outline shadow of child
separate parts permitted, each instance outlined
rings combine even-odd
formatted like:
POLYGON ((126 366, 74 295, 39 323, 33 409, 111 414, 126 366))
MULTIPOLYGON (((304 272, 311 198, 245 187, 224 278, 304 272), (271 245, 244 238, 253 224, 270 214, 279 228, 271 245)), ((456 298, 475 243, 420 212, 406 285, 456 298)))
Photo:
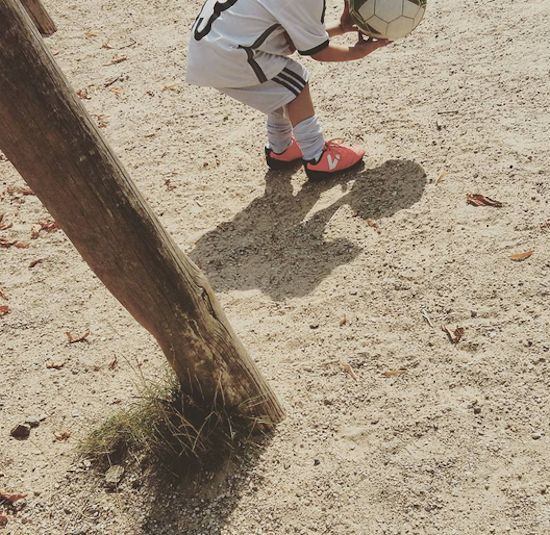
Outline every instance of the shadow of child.
POLYGON ((366 219, 386 218, 418 202, 424 191, 426 176, 422 166, 407 160, 391 160, 376 168, 351 172, 327 181, 307 183, 294 195, 290 174, 268 172, 265 193, 236 215, 233 220, 222 223, 215 229, 201 236, 189 255, 208 276, 215 290, 222 291, 259 289, 275 300, 304 296, 310 293, 338 266, 351 262, 362 250, 346 236, 327 240, 324 232, 331 218, 343 206, 348 205, 356 216, 366 219), (339 185, 343 188, 342 196, 328 207, 319 210, 305 220, 325 192, 339 185))

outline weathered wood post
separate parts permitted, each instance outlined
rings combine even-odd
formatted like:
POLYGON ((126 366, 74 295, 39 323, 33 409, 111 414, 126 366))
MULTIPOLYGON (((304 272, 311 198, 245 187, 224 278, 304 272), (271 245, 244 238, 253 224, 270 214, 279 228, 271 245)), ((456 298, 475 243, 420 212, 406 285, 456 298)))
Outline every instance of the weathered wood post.
POLYGON ((57 30, 56 25, 55 24, 42 4, 40 0, 20 0, 39 31, 43 36, 48 37, 54 34, 57 30))
POLYGON ((178 248, 157 219, 68 84, 18 0, 0 0, 0 148, 44 204, 92 269, 114 295, 157 340, 186 391, 195 401, 207 407, 217 403, 268 424, 278 423, 283 417, 283 411, 275 396, 235 335, 206 279, 198 269, 178 248))

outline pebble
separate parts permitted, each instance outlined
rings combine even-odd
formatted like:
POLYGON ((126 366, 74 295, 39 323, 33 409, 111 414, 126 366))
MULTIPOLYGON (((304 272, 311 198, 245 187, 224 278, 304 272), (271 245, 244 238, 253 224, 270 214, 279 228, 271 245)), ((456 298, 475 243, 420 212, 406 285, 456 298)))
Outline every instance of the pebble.
POLYGON ((112 465, 107 471, 105 475, 105 480, 106 484, 110 487, 116 487, 121 481, 125 471, 123 466, 118 465, 112 465))
POLYGON ((39 417, 34 416, 30 416, 26 418, 25 423, 29 425, 31 428, 35 428, 39 426, 41 421, 39 417))
POLYGON ((533 440, 539 440, 543 436, 541 432, 533 432, 531 436, 533 440))
POLYGON ((30 435, 31 426, 26 424, 18 424, 11 430, 10 435, 14 438, 19 440, 23 440, 27 439, 30 435))

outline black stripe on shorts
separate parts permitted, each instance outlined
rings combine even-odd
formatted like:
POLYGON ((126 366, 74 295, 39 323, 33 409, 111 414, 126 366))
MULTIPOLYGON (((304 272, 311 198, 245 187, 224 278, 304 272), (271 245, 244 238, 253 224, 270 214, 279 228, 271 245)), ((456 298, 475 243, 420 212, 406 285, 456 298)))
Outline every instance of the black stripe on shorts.
POLYGON ((280 79, 285 81, 292 85, 301 92, 304 89, 305 85, 300 82, 297 81, 293 78, 289 76, 282 72, 277 76, 280 79))
POLYGON ((294 87, 294 86, 283 80, 277 77, 276 77, 272 79, 272 80, 280 85, 284 87, 294 94, 297 98, 298 97, 301 91, 300 89, 300 91, 294 87))
POLYGON ((293 71, 285 67, 283 70, 284 73, 296 79, 304 88, 307 83, 302 77, 293 71))

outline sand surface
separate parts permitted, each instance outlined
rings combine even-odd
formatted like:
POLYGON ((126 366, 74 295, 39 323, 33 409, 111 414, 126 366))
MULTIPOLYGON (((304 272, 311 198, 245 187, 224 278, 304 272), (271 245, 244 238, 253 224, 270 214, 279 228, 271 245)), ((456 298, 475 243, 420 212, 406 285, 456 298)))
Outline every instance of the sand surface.
MULTIPOLYGON (((550 140, 550 1, 432 0, 426 19, 413 36, 356 64, 327 65, 305 60, 312 74, 312 91, 327 135, 365 144, 368 154, 365 170, 328 183, 307 183, 302 169, 292 174, 267 173, 263 159, 264 117, 209 90, 189 87, 183 82, 187 32, 198 11, 200 1, 135 0, 131 2, 48 0, 46 5, 60 30, 47 43, 75 89, 87 89, 85 104, 161 220, 177 242, 209 276, 238 334, 284 403, 288 416, 268 443, 205 481, 161 488, 127 478, 116 493, 107 492, 100 477, 74 457, 77 442, 136 396, 140 370, 148 379, 163 375, 166 363, 158 347, 97 280, 61 231, 31 233, 50 217, 36 197, 21 194, 24 183, 8 161, 0 161, 0 213, 10 228, 0 231, 0 237, 31 244, 29 248, 0 248, 0 304, 11 309, 0 321, 0 487, 28 495, 2 531, 11 535, 107 534, 112 535, 266 535, 270 534, 385 535, 550 534, 550 311, 550 140), (25 442, 10 438, 10 430, 30 416, 43 419, 25 442), (502 209, 467 205, 467 193, 481 193, 504 203, 502 209), (463 339, 453 346, 440 326, 465 328, 463 339), (68 344, 65 334, 89 332, 88 343, 68 344), (535 251, 526 261, 513 262, 512 254, 535 251), (67 441, 54 438, 65 431, 71 434, 67 441)), ((329 1, 328 18, 336 18, 340 2, 329 1)))

